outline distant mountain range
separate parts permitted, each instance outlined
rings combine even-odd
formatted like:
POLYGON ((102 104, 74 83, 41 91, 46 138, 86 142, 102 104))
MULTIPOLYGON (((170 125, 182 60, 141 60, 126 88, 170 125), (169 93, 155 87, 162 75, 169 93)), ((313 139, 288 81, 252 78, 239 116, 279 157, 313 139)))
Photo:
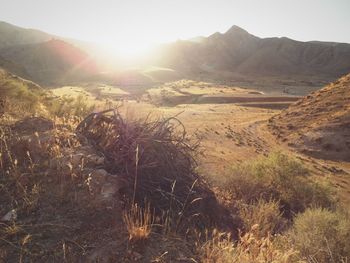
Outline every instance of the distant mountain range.
MULTIPOLYGON (((282 83, 286 80, 299 85, 320 86, 325 82, 332 81, 345 74, 350 72, 350 44, 312 41, 313 42, 301 42, 286 38, 259 38, 236 26, 234 26, 225 33, 215 33, 208 37, 199 37, 161 45, 143 66, 170 69, 174 77, 179 78, 206 79, 263 84, 265 80, 282 83)), ((78 41, 52 35, 38 30, 21 28, 4 22, 0 22, 0 67, 20 76, 37 82, 43 85, 48 85, 70 81, 78 81, 95 76, 101 77, 100 72, 105 71, 100 60, 96 60, 88 44, 78 41)), ((163 71, 158 74, 153 72, 152 80, 157 81, 154 76, 161 76, 158 81, 162 81, 163 71)))
POLYGON ((43 42, 47 41, 53 38, 54 36, 44 32, 38 30, 32 29, 27 29, 23 28, 4 22, 0 22, 0 48, 11 47, 17 45, 31 44, 43 42))
POLYGON ((302 42, 283 37, 284 38, 260 38, 250 34, 243 29, 237 26, 233 26, 224 34, 216 33, 206 38, 197 38, 196 41, 180 41, 164 46, 157 62, 160 66, 168 67, 184 73, 186 75, 199 75, 199 74, 229 79, 233 79, 239 77, 256 78, 265 77, 294 77, 305 80, 314 78, 329 80, 333 80, 349 72, 350 70, 350 44, 340 43, 319 42, 315 41, 309 42, 302 42))
POLYGON ((4 22, 0 22, 0 66, 10 72, 17 75, 45 85, 52 85, 57 83, 61 83, 82 80, 90 78, 98 73, 98 68, 95 61, 91 57, 91 56, 80 47, 76 46, 76 41, 48 34, 37 30, 20 28, 4 22))

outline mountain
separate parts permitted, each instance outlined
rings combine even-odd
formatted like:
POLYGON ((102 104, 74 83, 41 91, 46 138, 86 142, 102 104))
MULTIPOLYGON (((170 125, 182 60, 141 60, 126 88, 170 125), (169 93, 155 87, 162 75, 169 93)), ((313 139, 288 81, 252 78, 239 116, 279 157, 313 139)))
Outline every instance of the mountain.
POLYGON ((176 78, 199 79, 215 81, 228 82, 232 84, 253 86, 257 88, 267 86, 277 91, 284 91, 288 86, 288 92, 299 94, 304 94, 340 77, 350 71, 350 44, 314 41, 308 42, 296 41, 285 37, 279 38, 260 38, 237 26, 233 26, 225 33, 215 33, 207 37, 199 37, 187 40, 181 40, 159 46, 148 59, 141 59, 132 65, 125 66, 120 59, 114 57, 97 45, 53 35, 33 29, 25 29, 0 21, 0 66, 17 75, 30 79, 43 85, 48 85, 73 80, 81 80, 102 71, 112 74, 130 68, 140 68, 144 69, 153 68, 164 68, 176 78), (95 54, 94 59, 91 58, 91 54, 95 54))
POLYGON ((94 45, 77 40, 52 35, 38 30, 19 27, 5 22, 0 22, 0 67, 12 73, 24 78, 34 81, 43 85, 51 85, 74 81, 93 77, 98 71, 97 62, 93 59, 89 53, 94 45))
POLYGON ((61 40, 56 39, 52 39, 48 41, 39 43, 22 45, 16 45, 9 47, 0 49, 0 56, 7 60, 22 66, 28 76, 25 76, 17 72, 13 72, 7 66, 3 67, 13 73, 17 73, 19 76, 28 78, 40 84, 51 85, 64 82, 84 79, 95 75, 98 71, 96 64, 90 56, 81 49, 61 40))
POLYGON ((32 29, 27 29, 23 28, 4 22, 0 21, 0 50, 1 48, 10 47, 16 45, 32 44, 37 43, 44 42, 49 40, 54 37, 53 36, 47 33, 38 30, 32 29))
POLYGON ((324 88, 314 92, 297 102, 281 113, 270 120, 270 126, 274 133, 281 139, 300 151, 320 158, 350 161, 350 74, 349 74, 330 84, 324 88))
POLYGON ((10 72, 17 75, 21 76, 25 78, 29 78, 29 75, 23 66, 17 64, 4 58, 0 56, 0 70, 2 69, 6 69, 10 72))
POLYGON ((245 30, 237 26, 233 26, 225 33, 216 33, 206 38, 201 38, 201 41, 179 41, 163 46, 155 63, 163 67, 171 68, 188 76, 204 76, 219 79, 248 79, 271 78, 288 79, 292 78, 303 81, 309 81, 315 79, 329 82, 334 80, 350 71, 350 44, 340 43, 318 42, 317 41, 307 42, 296 41, 288 38, 259 38, 249 33, 245 30))

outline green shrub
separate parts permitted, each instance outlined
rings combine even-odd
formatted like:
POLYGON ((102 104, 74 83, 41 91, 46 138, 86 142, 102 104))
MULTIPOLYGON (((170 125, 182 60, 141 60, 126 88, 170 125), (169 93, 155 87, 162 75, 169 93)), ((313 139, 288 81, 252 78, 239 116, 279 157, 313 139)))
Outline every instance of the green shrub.
POLYGON ((302 164, 302 163, 287 155, 279 152, 271 153, 268 157, 261 158, 255 161, 251 161, 235 167, 225 183, 225 187, 231 194, 233 198, 248 204, 254 204, 260 199, 267 200, 279 200, 285 216, 290 218, 293 213, 302 212, 307 208, 312 206, 331 207, 334 205, 334 201, 331 188, 325 185, 311 181, 307 176, 309 172, 302 164))
POLYGON ((317 262, 321 263, 332 262, 347 262, 350 258, 350 218, 339 212, 334 212, 320 208, 315 208, 313 209, 308 209, 303 213, 296 216, 290 236, 295 246, 300 252, 302 256, 310 262, 317 262))

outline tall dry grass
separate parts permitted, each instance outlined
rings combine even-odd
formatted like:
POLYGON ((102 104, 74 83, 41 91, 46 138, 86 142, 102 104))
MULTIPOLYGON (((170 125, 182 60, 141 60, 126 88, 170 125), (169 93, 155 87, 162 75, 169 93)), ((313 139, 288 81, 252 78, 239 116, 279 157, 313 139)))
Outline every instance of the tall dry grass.
POLYGON ((246 234, 240 236, 239 240, 235 243, 229 235, 215 231, 212 233, 211 238, 206 241, 199 249, 200 260, 204 263, 266 263, 270 262, 281 263, 304 262, 296 259, 298 252, 292 248, 283 251, 275 245, 272 236, 268 235, 265 237, 258 237, 257 229, 260 227, 258 225, 254 225, 246 234))
POLYGON ((124 210, 123 217, 127 230, 129 234, 129 241, 135 242, 144 241, 149 238, 152 231, 152 227, 154 223, 154 213, 152 213, 150 205, 148 204, 143 208, 139 206, 139 205, 135 203, 128 209, 124 210))

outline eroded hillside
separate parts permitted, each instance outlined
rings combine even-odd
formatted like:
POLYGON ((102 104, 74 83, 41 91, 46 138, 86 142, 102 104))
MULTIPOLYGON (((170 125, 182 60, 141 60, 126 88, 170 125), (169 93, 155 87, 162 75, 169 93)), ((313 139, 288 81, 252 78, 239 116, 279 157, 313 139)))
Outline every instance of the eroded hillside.
POLYGON ((318 157, 335 160, 341 160, 350 161, 350 73, 335 82, 318 91, 314 92, 292 105, 286 110, 274 117, 270 121, 270 125, 276 135, 281 139, 302 152, 318 157))

